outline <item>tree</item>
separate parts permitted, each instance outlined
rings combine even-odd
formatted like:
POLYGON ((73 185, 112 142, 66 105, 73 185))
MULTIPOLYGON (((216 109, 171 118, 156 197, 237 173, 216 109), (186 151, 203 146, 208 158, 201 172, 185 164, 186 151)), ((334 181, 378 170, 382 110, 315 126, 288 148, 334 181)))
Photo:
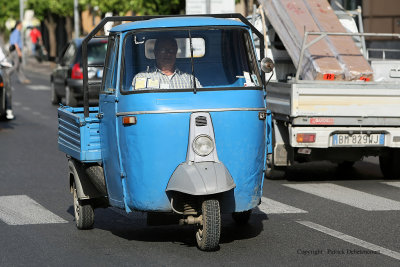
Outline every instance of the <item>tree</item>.
POLYGON ((131 11, 135 14, 140 15, 159 15, 178 14, 182 12, 185 4, 185 0, 130 0, 126 1, 116 0, 83 0, 83 2, 93 7, 98 6, 100 11, 104 14, 107 12, 111 12, 115 15, 125 15, 129 11, 131 11))
POLYGON ((10 18, 17 20, 19 19, 19 0, 10 0, 6 1, 1 1, 0 6, 0 34, 2 39, 4 39, 4 35, 5 33, 9 33, 7 29, 6 28, 6 21, 10 18))
POLYGON ((54 16, 66 17, 66 30, 68 39, 72 39, 72 33, 73 23, 72 25, 73 17, 73 0, 27 0, 26 4, 26 8, 34 10, 35 15, 39 20, 43 21, 48 31, 49 35, 49 41, 50 49, 49 54, 50 58, 55 58, 57 53, 57 43, 56 38, 55 31, 57 24, 54 16))

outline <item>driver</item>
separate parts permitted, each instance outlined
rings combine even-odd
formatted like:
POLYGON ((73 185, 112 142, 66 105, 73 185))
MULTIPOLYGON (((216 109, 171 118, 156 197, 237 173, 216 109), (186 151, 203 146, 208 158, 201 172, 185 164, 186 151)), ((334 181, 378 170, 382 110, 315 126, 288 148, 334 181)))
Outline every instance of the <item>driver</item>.
MULTIPOLYGON (((133 79, 132 84, 133 90, 148 89, 177 89, 194 88, 192 75, 181 71, 175 66, 177 50, 178 48, 176 40, 170 37, 165 37, 156 40, 154 48, 154 52, 156 61, 156 66, 144 72, 139 72, 133 79)), ((198 88, 202 87, 197 78, 195 78, 196 86, 198 88)))

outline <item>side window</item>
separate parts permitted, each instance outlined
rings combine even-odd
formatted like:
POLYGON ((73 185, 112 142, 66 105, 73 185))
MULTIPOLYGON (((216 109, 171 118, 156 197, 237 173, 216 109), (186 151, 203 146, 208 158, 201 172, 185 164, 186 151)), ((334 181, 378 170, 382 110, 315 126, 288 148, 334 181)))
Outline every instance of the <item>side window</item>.
POLYGON ((65 51, 65 52, 62 58, 62 63, 66 65, 67 65, 71 64, 74 58, 76 52, 76 48, 75 44, 71 43, 65 51))
POLYGON ((103 82, 104 86, 104 92, 108 93, 112 92, 116 89, 117 71, 118 63, 117 65, 118 55, 118 49, 119 37, 115 36, 110 36, 108 42, 108 46, 105 65, 104 68, 103 82))

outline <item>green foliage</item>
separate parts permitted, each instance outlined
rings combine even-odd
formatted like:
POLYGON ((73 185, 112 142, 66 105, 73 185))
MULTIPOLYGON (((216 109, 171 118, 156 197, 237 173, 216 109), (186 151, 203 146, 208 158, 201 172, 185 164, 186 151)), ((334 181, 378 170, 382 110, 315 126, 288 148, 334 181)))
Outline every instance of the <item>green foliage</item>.
POLYGON ((5 26, 5 22, 10 18, 17 20, 19 19, 19 0, 3 0, 1 1, 0 2, 0 32, 5 32, 6 28, 5 26))
POLYGON ((69 16, 73 16, 73 0, 27 0, 26 3, 26 7, 29 9, 33 9, 35 13, 35 16, 40 20, 42 20, 50 13, 57 15, 66 17, 69 16))
POLYGON ((184 8, 185 0, 127 0, 123 1, 119 0, 81 0, 81 4, 85 3, 93 7, 97 6, 101 13, 111 12, 116 15, 123 15, 130 11, 131 11, 135 14, 142 15, 156 15, 179 14, 184 8))

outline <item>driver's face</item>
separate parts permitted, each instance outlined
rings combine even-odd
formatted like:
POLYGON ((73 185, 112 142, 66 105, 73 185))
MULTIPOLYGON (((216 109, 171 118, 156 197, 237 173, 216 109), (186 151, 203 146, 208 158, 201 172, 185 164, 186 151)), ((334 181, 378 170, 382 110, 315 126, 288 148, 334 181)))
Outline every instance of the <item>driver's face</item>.
POLYGON ((155 51, 155 55, 158 67, 174 66, 175 65, 177 49, 176 44, 174 41, 170 40, 161 40, 158 44, 157 50, 155 51))

